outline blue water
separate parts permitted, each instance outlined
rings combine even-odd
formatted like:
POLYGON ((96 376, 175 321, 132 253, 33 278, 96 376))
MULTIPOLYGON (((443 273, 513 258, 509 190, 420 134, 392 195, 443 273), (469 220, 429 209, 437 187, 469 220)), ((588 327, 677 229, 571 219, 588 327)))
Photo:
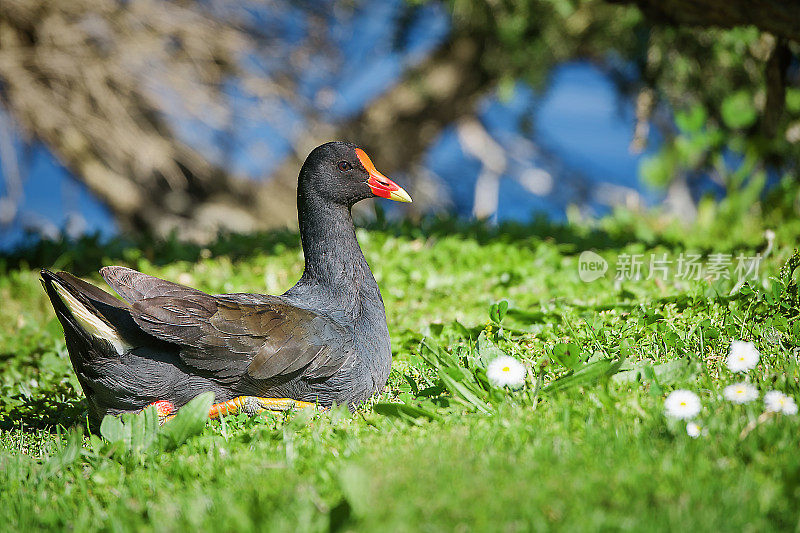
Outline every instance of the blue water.
POLYGON ((67 169, 63 167, 47 148, 39 143, 35 143, 27 149, 28 179, 23 182, 23 197, 17 218, 9 227, 0 229, 0 248, 8 248, 26 237, 39 235, 55 239, 62 232, 74 235, 84 233, 99 233, 105 236, 112 236, 118 229, 107 208, 95 198, 83 184, 74 179, 67 169))
MULTIPOLYGON (((634 125, 633 104, 619 96, 611 79, 588 62, 573 62, 556 67, 545 94, 538 94, 520 82, 503 99, 493 94, 480 103, 478 118, 492 138, 507 150, 507 166, 499 181, 496 220, 525 220, 540 212, 555 220, 563 219, 568 205, 573 202, 598 215, 609 208, 592 195, 603 183, 638 191, 644 202, 654 202, 655 194, 641 186, 636 170, 643 155, 628 152, 634 125), (551 177, 550 186, 531 192, 524 184, 524 176, 542 169, 551 177)), ((320 109, 322 117, 333 122, 350 118, 398 81, 405 69, 424 59, 449 32, 449 18, 437 4, 426 5, 403 23, 402 41, 391 35, 408 6, 403 0, 388 2, 368 2, 369 7, 342 18, 331 27, 331 37, 341 52, 337 69, 322 58, 314 58, 300 79, 298 94, 313 102, 321 89, 332 89, 333 99, 320 109)), ((184 140, 206 154, 210 159, 252 179, 262 179, 278 166, 291 145, 292 137, 304 127, 303 113, 283 101, 257 102, 232 82, 223 88, 233 111, 230 131, 223 131, 177 114, 169 118, 184 140), (258 103, 271 109, 269 120, 256 118, 251 110, 258 103)), ((9 227, 0 231, 0 247, 6 248, 19 240, 27 228, 49 236, 68 226, 71 232, 99 232, 106 236, 118 231, 110 214, 41 144, 28 148, 29 158, 20 217, 9 227)), ((450 208, 461 216, 471 216, 481 163, 463 149, 455 125, 446 128, 422 157, 423 165, 438 179, 450 201, 450 208)), ((306 29, 301 22, 283 24, 281 38, 288 43, 299 40, 306 29)), ((274 67, 255 56, 244 60, 246 67, 269 72, 274 67)), ((281 15, 291 21, 291 11, 281 15)), ((20 154, 24 153, 22 142, 18 140, 20 154)))
MULTIPOLYGON (((538 95, 524 84, 517 84, 510 98, 489 97, 482 103, 479 118, 494 140, 504 147, 511 147, 523 140, 523 150, 510 150, 508 166, 500 181, 496 220, 525 220, 542 213, 555 220, 563 220, 568 204, 581 204, 595 214, 605 213, 610 208, 593 198, 591 190, 603 184, 625 187, 640 194, 643 204, 652 204, 658 197, 657 192, 648 189, 639 181, 638 168, 641 160, 657 149, 658 139, 652 138, 646 151, 640 154, 632 154, 629 149, 635 122, 633 103, 620 98, 613 83, 604 73, 588 62, 572 62, 561 65, 554 70, 549 88, 544 94, 538 95), (554 181, 550 194, 533 194, 520 184, 519 177, 531 169, 546 169, 554 181), (530 149, 526 150, 524 141, 528 141, 530 149)), ((467 217, 472 213, 475 185, 481 170, 480 161, 464 153, 454 126, 445 130, 427 154, 426 167, 442 178, 451 197, 454 212, 467 217)))
POLYGON ((630 102, 621 102, 613 83, 602 73, 588 64, 582 63, 565 64, 559 68, 536 116, 537 133, 554 152, 570 162, 570 166, 594 180, 605 181, 638 189, 637 171, 640 157, 630 155, 629 148, 635 123, 634 107, 630 102))

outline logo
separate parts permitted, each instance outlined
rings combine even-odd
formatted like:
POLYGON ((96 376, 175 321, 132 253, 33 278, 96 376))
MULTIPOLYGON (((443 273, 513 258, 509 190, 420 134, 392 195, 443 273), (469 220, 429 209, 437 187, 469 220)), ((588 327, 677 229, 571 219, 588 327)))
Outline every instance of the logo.
POLYGON ((608 262, 596 253, 592 251, 583 251, 579 257, 579 271, 578 273, 581 280, 588 283, 596 280, 605 275, 605 274, 608 269, 608 262))

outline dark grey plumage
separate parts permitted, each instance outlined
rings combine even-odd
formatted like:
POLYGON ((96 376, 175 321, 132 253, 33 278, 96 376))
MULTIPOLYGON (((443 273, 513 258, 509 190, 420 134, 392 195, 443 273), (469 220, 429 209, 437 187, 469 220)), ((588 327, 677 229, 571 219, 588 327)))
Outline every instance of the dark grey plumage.
POLYGON ((298 182, 298 216, 306 266, 301 280, 283 295, 239 294, 208 295, 198 290, 118 266, 104 267, 100 273, 123 301, 67 273, 42 270, 42 282, 63 327, 71 360, 95 417, 138 410, 158 400, 169 400, 179 407, 201 392, 214 390, 217 403, 239 396, 282 397, 328 405, 335 403, 357 406, 385 386, 391 363, 390 342, 381 294, 358 244, 350 212, 355 201, 374 196, 366 182, 369 176, 350 143, 329 143, 314 150, 303 165, 298 182), (347 160, 353 168, 344 173, 335 164, 347 160))

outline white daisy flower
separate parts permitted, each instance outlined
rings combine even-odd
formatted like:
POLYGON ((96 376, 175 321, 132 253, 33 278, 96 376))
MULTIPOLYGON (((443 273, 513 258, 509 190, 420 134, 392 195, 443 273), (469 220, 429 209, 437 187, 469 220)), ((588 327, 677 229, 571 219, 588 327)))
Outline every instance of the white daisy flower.
POLYGON ((708 435, 708 429, 694 421, 687 422, 686 430, 688 435, 693 438, 697 438, 703 435, 703 436, 708 435))
POLYGON ((784 396, 784 403, 782 409, 782 413, 786 415, 794 415, 798 413, 798 407, 794 399, 788 396, 784 396))
POLYGON ((765 410, 771 412, 780 412, 782 409, 783 398, 786 396, 780 391, 772 390, 765 393, 764 399, 765 410))
POLYGON ((700 398, 694 393, 685 389, 680 389, 672 392, 666 399, 664 404, 667 416, 679 419, 690 419, 695 417, 700 411, 701 407, 700 398))
POLYGON ((740 382, 728 386, 723 389, 723 396, 728 400, 734 403, 741 404, 750 402, 758 398, 759 394, 756 388, 751 384, 744 382, 740 382))
POLYGON ((490 362, 487 368, 487 377, 492 384, 498 387, 508 386, 512 388, 516 388, 521 387, 524 383, 527 372, 523 364, 515 358, 508 356, 500 356, 490 362))
POLYGON ((760 357, 760 353, 755 347, 752 342, 734 340, 731 345, 729 354, 726 361, 728 368, 733 372, 745 372, 755 368, 759 361, 760 357))
POLYGON ((778 412, 789 415, 795 415, 798 411, 798 407, 792 397, 788 396, 781 392, 776 390, 773 390, 766 393, 764 397, 764 400, 766 411, 771 412, 778 412))

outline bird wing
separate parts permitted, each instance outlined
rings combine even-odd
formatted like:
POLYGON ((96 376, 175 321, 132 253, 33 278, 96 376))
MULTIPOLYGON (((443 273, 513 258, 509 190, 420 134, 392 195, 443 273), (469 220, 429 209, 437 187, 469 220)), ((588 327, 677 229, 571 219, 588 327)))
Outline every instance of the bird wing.
POLYGON ((131 313, 137 325, 150 335, 178 346, 180 358, 185 364, 210 373, 219 379, 230 379, 242 376, 245 372, 254 379, 268 379, 296 376, 311 380, 324 379, 355 360, 355 352, 345 329, 331 320, 312 311, 294 306, 275 296, 260 296, 252 302, 230 295, 213 295, 122 267, 106 267, 101 272, 106 281, 131 304, 131 313))
POLYGON ((206 294, 196 289, 148 275, 126 267, 118 266, 108 266, 100 269, 100 273, 108 284, 123 298, 131 304, 146 298, 172 296, 170 297, 201 296, 206 294))

